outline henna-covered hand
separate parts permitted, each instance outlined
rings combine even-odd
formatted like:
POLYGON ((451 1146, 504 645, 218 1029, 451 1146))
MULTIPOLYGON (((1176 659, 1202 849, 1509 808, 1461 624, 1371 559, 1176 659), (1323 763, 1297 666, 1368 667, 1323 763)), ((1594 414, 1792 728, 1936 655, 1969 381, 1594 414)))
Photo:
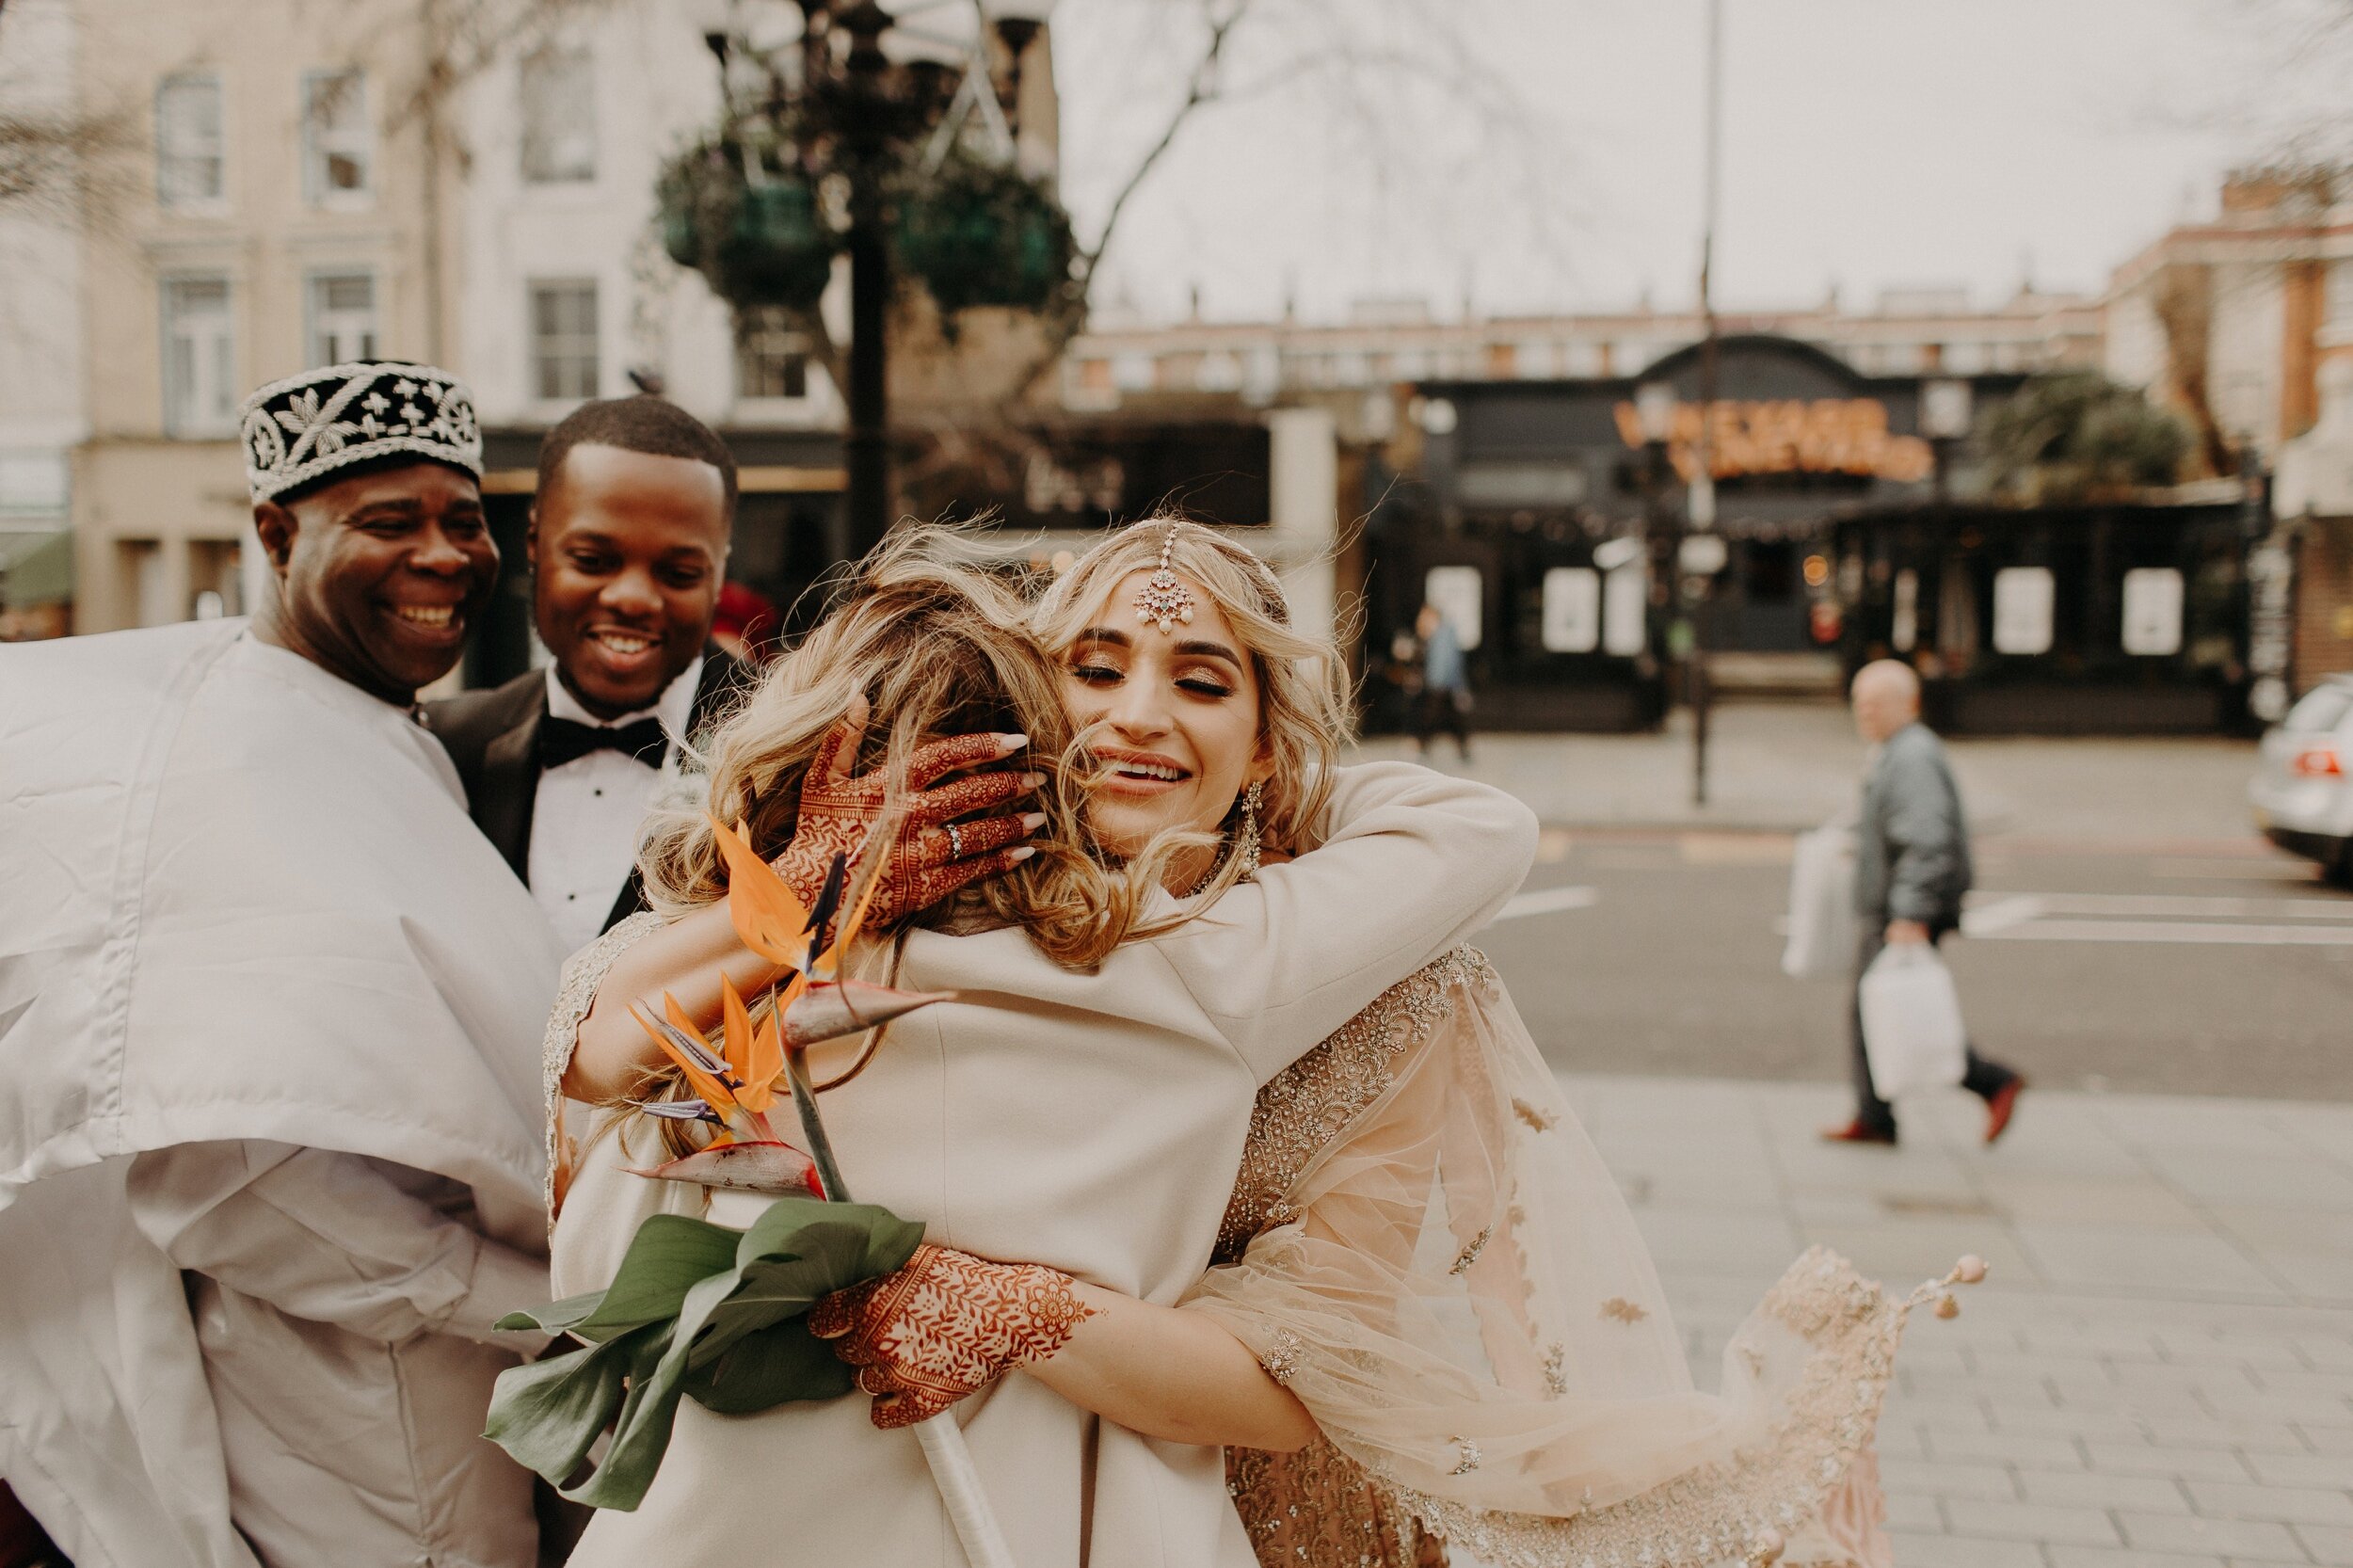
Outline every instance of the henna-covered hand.
MULTIPOLYGON (((904 822, 880 876, 867 921, 868 930, 887 926, 930 906, 978 879, 1004 872, 1035 852, 1021 840, 1046 822, 1043 813, 1015 813, 959 820, 1015 800, 1045 782, 1040 774, 1001 771, 967 773, 940 783, 947 776, 1009 757, 1028 744, 1025 736, 981 733, 936 740, 918 746, 907 758, 899 785, 907 808, 904 822)), ((892 779, 887 767, 856 776, 851 773, 869 715, 861 696, 821 744, 802 788, 793 839, 774 866, 802 902, 813 906, 837 853, 856 859, 870 832, 890 805, 892 779)))
POLYGON ((858 1386, 873 1398, 870 1417, 882 1430, 910 1425, 944 1412, 1014 1366, 1046 1361, 1059 1352, 1093 1311, 1078 1298, 1071 1277, 1041 1265, 1003 1264, 927 1243, 920 1246, 903 1270, 824 1297, 808 1313, 810 1332, 831 1342, 838 1358, 859 1368, 858 1386))

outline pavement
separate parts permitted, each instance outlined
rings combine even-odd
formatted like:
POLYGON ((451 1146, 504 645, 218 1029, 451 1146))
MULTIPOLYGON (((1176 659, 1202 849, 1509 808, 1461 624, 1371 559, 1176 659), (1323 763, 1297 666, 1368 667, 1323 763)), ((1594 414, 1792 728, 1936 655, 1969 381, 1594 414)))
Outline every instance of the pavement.
MULTIPOLYGON (((1898 1568, 2353 1568, 2353 902, 2252 836, 2244 802, 2253 746, 2225 740, 1961 740, 1951 744, 1982 862, 1974 936, 1950 954, 1976 1032, 2036 1078, 2002 1144, 1982 1145, 1982 1105, 1957 1091, 1905 1103, 1899 1148, 1823 1145, 1815 1129, 1845 1117, 1843 986, 1784 981, 1774 968, 1791 833, 1840 813, 1853 801, 1865 752, 1837 707, 1755 703, 1719 711, 1707 807, 1691 807, 1689 729, 1637 736, 1477 736, 1467 767, 1442 744, 1437 762, 1519 793, 1548 825, 1536 872, 1505 919, 1481 937, 1634 1207, 1705 1384, 1731 1330, 1799 1251, 1824 1242, 1897 1288, 1941 1274, 1966 1252, 1993 1266, 1953 1321, 1915 1319, 1880 1430, 1898 1568)), ((1376 738, 1363 755, 1411 756, 1410 743, 1376 738)))
MULTIPOLYGON (((1630 735, 1475 734, 1469 763, 1457 761, 1450 741, 1438 741, 1429 760, 1435 766, 1503 788, 1528 803, 1546 824, 1561 827, 1663 828, 1788 833, 1817 825, 1853 806, 1866 750, 1842 707, 1828 703, 1760 702, 1720 706, 1709 726, 1707 805, 1692 805, 1693 746, 1688 712, 1678 710, 1663 731, 1630 735)), ((1977 833, 2035 840, 2127 837, 2150 843, 2245 845, 2253 840, 2245 791, 2256 759, 2253 741, 2218 738, 1953 739, 1947 743, 1977 833)), ((1361 757, 1417 757, 1411 740, 1382 735, 1361 743, 1361 757)))
POLYGON ((1904 1144, 1896 1149, 1824 1146, 1812 1132, 1848 1108, 1836 1087, 1562 1074, 1568 1095, 1633 1203, 1702 1381, 1709 1386, 1731 1329, 1805 1245, 1826 1243, 1898 1289, 1944 1273, 1964 1253, 1988 1260, 1988 1281, 1963 1292, 1958 1320, 1915 1315, 1879 1432, 1898 1568, 2222 1568, 2226 1564, 2353 1565, 2353 1105, 2031 1093, 2001 1144, 1981 1146, 1982 1106, 1959 1092, 1908 1108, 1904 1144))

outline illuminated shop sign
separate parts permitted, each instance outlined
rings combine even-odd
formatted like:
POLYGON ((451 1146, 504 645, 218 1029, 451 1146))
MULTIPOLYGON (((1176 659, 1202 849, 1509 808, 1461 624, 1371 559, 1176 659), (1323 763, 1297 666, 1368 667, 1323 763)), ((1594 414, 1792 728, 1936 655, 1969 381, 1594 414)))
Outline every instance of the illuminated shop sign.
MULTIPOLYGON (((1901 482, 1925 481, 1933 471, 1933 454, 1926 440, 1889 432, 1885 405, 1872 398, 1803 400, 1717 401, 1713 406, 1710 470, 1715 478, 1788 472, 1853 474, 1901 482)), ((1668 443, 1669 459, 1686 483, 1697 476, 1703 405, 1677 403, 1668 443)), ((1628 449, 1644 446, 1641 418, 1633 401, 1619 401, 1613 408, 1618 431, 1628 449)))

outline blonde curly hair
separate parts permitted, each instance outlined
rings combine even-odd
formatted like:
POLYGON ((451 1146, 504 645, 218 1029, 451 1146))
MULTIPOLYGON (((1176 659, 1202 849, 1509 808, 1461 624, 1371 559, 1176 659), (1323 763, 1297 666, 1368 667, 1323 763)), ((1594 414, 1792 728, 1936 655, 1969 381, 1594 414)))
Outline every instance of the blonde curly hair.
POLYGON ((1217 840, 1240 810, 1239 798, 1218 834, 1168 830, 1124 862, 1100 852, 1085 827, 1088 793, 1096 767, 1063 700, 1060 672, 1065 655, 1124 577, 1157 565, 1173 528, 1172 565, 1218 604, 1252 661, 1261 704, 1261 743, 1273 768, 1261 794, 1260 833, 1270 849, 1303 852, 1332 789, 1331 772, 1349 725, 1333 648, 1292 628, 1279 581, 1261 560, 1214 529, 1163 513, 1116 530, 1048 586, 989 569, 968 532, 943 526, 903 526, 871 555, 822 624, 766 671, 759 684, 699 744, 700 770, 650 820, 637 862, 652 906, 672 916, 725 897, 727 873, 705 815, 748 824, 750 843, 767 858, 780 855, 796 825, 801 784, 823 739, 860 693, 873 714, 854 770, 880 769, 927 738, 980 731, 1018 731, 1032 737, 1026 765, 1047 776, 1034 806, 1048 821, 1031 840, 1039 853, 1009 872, 969 888, 918 919, 927 926, 1022 925, 1048 956, 1071 968, 1092 968, 1123 941, 1162 933, 1207 906, 1242 874, 1239 856, 1227 856, 1188 911, 1147 920, 1144 914, 1175 855, 1217 840))

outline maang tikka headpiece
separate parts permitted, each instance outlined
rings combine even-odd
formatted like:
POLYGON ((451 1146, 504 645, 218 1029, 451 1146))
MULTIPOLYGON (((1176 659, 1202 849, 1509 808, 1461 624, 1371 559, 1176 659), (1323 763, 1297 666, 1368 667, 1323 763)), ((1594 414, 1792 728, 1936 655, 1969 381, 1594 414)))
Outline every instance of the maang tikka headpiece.
POLYGON ((1195 600, 1172 571, 1171 559, 1179 523, 1171 520, 1156 569, 1132 602, 1140 622, 1154 626, 1164 634, 1172 634, 1176 626, 1193 621, 1195 600))

